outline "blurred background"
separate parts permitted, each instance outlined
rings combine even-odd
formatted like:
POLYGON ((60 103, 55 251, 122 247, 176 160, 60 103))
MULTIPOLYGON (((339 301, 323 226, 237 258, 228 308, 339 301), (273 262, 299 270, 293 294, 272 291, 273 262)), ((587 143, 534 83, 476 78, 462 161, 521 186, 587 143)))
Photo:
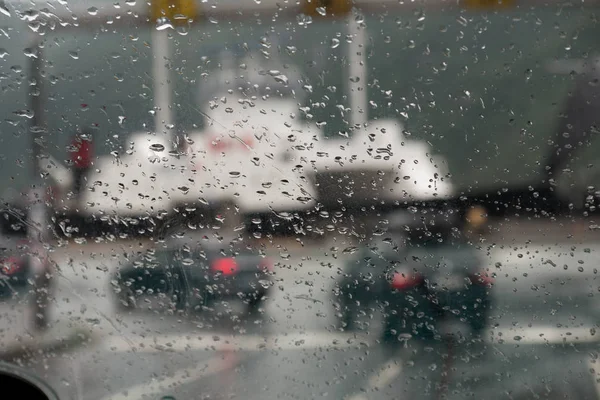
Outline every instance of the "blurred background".
POLYGON ((591 399, 599 398, 597 326, 600 321, 598 236, 600 93, 598 2, 487 0, 398 2, 386 0, 273 1, 257 0, 58 1, 7 1, 0 3, 0 188, 0 359, 23 367, 51 385, 61 399, 150 399, 311 398, 358 399, 424 398, 591 399))

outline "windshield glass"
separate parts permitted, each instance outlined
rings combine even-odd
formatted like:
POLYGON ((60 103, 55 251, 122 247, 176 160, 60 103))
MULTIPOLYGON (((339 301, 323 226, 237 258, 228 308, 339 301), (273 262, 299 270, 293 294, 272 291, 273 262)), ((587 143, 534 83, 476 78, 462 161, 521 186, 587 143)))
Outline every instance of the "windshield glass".
POLYGON ((2 177, 0 186, 0 360, 22 367, 49 383, 61 399, 94 400, 157 399, 464 399, 599 399, 597 356, 600 304, 598 300, 598 132, 600 124, 600 27, 597 2, 576 3, 467 0, 450 4, 429 1, 414 3, 366 0, 297 1, 50 1, 46 3, 0 2, 0 128, 2 177))
POLYGON ((80 31, 46 35, 42 40, 43 62, 41 70, 44 91, 43 122, 47 127, 48 152, 59 160, 70 160, 70 141, 74 133, 85 128, 99 138, 94 144, 98 153, 115 157, 125 156, 134 133, 147 134, 154 131, 154 86, 151 69, 152 64, 150 44, 150 33, 146 30, 134 30, 121 29, 111 32, 92 32, 80 31))

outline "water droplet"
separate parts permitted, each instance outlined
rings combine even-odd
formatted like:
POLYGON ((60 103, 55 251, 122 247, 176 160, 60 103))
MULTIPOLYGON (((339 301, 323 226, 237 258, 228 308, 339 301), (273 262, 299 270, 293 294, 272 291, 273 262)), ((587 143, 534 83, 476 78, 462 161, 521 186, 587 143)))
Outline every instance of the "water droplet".
POLYGON ((70 57, 76 60, 80 58, 79 57, 78 52, 74 51, 69 51, 68 53, 70 57))
POLYGON ((165 150, 165 146, 159 143, 154 143, 156 144, 152 144, 149 146, 150 150, 157 152, 161 152, 165 150))
POLYGON ((317 13, 323 16, 326 16, 327 12, 325 7, 317 7, 316 10, 317 13))
POLYGON ((34 49, 30 48, 25 48, 23 51, 24 55, 29 58, 38 58, 37 53, 34 49))
POLYGON ((167 29, 173 29, 173 26, 170 21, 166 18, 159 18, 157 21, 156 30, 161 31, 167 29))
POLYGON ((0 3, 0 13, 4 14, 6 16, 11 17, 11 14, 7 7, 4 3, 0 3))
POLYGON ((296 17, 298 25, 302 26, 306 26, 312 23, 312 17, 308 16, 304 14, 300 14, 296 17))
POLYGON ((34 112, 30 110, 23 109, 21 110, 17 110, 12 113, 16 115, 22 117, 29 119, 33 118, 34 114, 34 112))
POLYGON ((229 174, 230 177, 235 178, 239 178, 241 174, 240 172, 236 171, 230 171, 229 174))
POLYGON ((98 8, 94 7, 91 7, 87 9, 88 14, 93 16, 97 15, 98 11, 98 8))
POLYGON ((21 20, 30 22, 36 20, 39 16, 39 12, 38 12, 34 10, 28 10, 30 11, 25 11, 25 12, 21 14, 21 20))
POLYGON ((287 86, 288 84, 288 79, 286 75, 280 74, 273 77, 278 83, 281 83, 287 86))
POLYGON ((342 251, 345 254, 354 254, 357 250, 358 252, 358 247, 352 246, 347 248, 342 251))
POLYGON ((331 39, 331 48, 334 49, 338 47, 340 43, 339 39, 335 38, 331 39))

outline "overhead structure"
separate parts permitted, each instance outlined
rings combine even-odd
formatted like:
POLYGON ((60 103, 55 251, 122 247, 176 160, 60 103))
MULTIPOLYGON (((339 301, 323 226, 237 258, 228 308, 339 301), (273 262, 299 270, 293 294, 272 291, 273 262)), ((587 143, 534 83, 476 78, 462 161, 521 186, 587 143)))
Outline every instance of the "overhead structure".
POLYGON ((152 0, 150 7, 150 17, 154 22, 162 18, 167 18, 172 24, 186 23, 197 18, 199 14, 199 9, 196 0, 152 0))
POLYGON ((353 5, 353 0, 305 0, 303 7, 304 14, 314 17, 340 17, 349 14, 353 5))
POLYGON ((516 0, 462 0, 461 3, 464 7, 468 9, 481 10, 492 10, 499 9, 497 10, 512 8, 516 6, 516 0))

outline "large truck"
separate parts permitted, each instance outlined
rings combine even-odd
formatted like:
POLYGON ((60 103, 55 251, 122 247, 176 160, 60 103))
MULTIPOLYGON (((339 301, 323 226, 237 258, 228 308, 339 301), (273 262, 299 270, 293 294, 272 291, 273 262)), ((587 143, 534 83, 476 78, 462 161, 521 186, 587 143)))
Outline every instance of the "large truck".
MULTIPOLYGON (((352 9, 334 1, 312 9, 303 2, 283 5, 274 0, 243 3, 227 0, 210 5, 197 1, 146 4, 142 3, 55 4, 52 9, 30 11, 28 3, 15 6, 32 27, 28 50, 31 75, 31 136, 44 144, 44 153, 35 155, 55 186, 55 209, 60 214, 152 226, 177 215, 200 213, 210 219, 227 208, 249 222, 268 218, 292 220, 324 210, 365 211, 409 206, 419 202, 486 201, 491 211, 511 208, 505 200, 510 194, 539 203, 550 190, 544 168, 549 150, 544 144, 556 136, 556 104, 562 104, 572 85, 569 75, 558 77, 536 67, 547 61, 586 56, 596 44, 597 28, 584 9, 572 9, 573 16, 562 23, 560 36, 549 24, 525 23, 533 16, 518 7, 489 11, 496 3, 473 0, 456 4, 427 0, 418 6, 391 1, 355 0, 352 9), (98 154, 83 197, 72 196, 68 148, 71 135, 81 127, 92 127, 98 154), (522 84, 523 97, 508 89, 522 84), (484 48, 477 43, 483 37, 493 37, 484 48), (562 43, 570 37, 578 39, 571 44, 562 43), (517 51, 515 43, 530 51, 517 51)), ((538 11, 552 18, 552 7, 538 11)))
MULTIPOLYGON (((361 50, 370 29, 352 13, 320 23, 315 18, 315 28, 289 31, 287 21, 295 21, 303 9, 290 4, 270 33, 259 29, 261 21, 228 19, 233 26, 227 29, 211 22, 227 16, 239 6, 234 2, 223 1, 204 19, 192 18, 182 23, 180 17, 157 14, 144 3, 111 6, 57 6, 52 12, 40 11, 35 19, 39 26, 30 48, 36 56, 31 59, 34 87, 32 129, 49 144, 38 160, 55 187, 55 209, 73 220, 84 217, 138 226, 145 220, 146 229, 173 216, 199 214, 210 219, 229 207, 245 221, 267 218, 287 220, 322 209, 402 206, 415 201, 447 199, 454 193, 443 158, 434 154, 427 141, 406 138, 400 118, 370 119, 365 86, 370 79, 366 54, 361 50), (81 128, 91 130, 98 153, 82 195, 73 195, 68 153, 63 152, 71 135, 81 128), (338 71, 332 69, 339 57, 348 60, 338 71), (338 110, 340 118, 326 115, 328 108, 338 110), (341 31, 347 40, 340 45, 341 31), (102 31, 110 23, 110 33, 102 31)), ((280 14, 276 1, 244 4, 244 13, 280 14)), ((203 3, 191 1, 193 8, 201 7, 203 3)))

